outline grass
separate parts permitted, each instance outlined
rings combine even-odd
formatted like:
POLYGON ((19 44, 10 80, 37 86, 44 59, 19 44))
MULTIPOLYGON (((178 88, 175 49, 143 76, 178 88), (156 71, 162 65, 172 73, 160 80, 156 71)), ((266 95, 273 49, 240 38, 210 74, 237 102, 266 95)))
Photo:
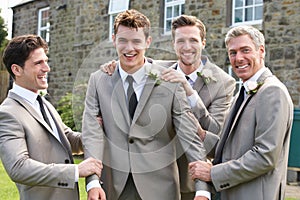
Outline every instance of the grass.
MULTIPOLYGON (((2 162, 0 162, 0 189, 1 187, 0 194, 1 200, 16 200, 20 199, 19 196, 17 188, 15 184, 8 176, 2 164, 2 162)), ((80 178, 79 182, 80 198, 82 200, 86 200, 87 198, 87 194, 85 190, 85 180, 84 178, 80 178)), ((75 159, 75 163, 79 163, 82 161, 79 159, 75 159)))
MULTIPOLYGON (((1 187, 0 194, 1 200, 18 200, 19 198, 18 190, 17 189, 15 185, 8 176, 2 164, 2 162, 0 162, 0 189, 1 187)), ((87 198, 87 194, 85 190, 85 182, 84 178, 80 178, 79 182, 80 198, 82 200, 88 199, 87 198)), ((295 198, 285 198, 285 200, 298 200, 295 198)), ((79 163, 82 161, 79 159, 75 159, 75 163, 79 163)))

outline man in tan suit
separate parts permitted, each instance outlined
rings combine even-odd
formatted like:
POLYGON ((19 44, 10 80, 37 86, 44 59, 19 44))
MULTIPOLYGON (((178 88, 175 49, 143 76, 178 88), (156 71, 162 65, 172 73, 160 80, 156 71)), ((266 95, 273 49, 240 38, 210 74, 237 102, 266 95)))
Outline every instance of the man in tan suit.
MULTIPOLYGON (((202 56, 202 51, 206 44, 206 29, 202 21, 193 16, 185 15, 181 15, 173 20, 172 25, 172 35, 174 48, 178 58, 178 62, 166 61, 154 61, 157 63, 167 66, 172 66, 163 70, 161 78, 166 81, 182 83, 193 113, 199 122, 198 133, 201 139, 204 143, 205 148, 209 156, 213 154, 214 148, 219 139, 219 135, 222 129, 226 114, 231 104, 232 99, 235 86, 235 80, 228 74, 224 72, 221 68, 210 62, 207 56, 202 56)), ((188 200, 192 200, 195 195, 195 190, 193 182, 188 173, 188 163, 184 153, 178 160, 180 176, 181 199, 188 200)), ((106 66, 102 66, 103 71, 110 73, 114 70, 113 64, 106 66)))
POLYGON ((225 41, 232 67, 236 75, 242 79, 243 83, 239 96, 234 102, 228 117, 225 122, 224 128, 216 150, 216 154, 213 167, 210 163, 199 161, 190 164, 190 171, 192 178, 207 181, 211 181, 217 191, 220 191, 221 200, 228 200, 239 199, 248 200, 252 199, 261 200, 283 200, 285 191, 288 156, 291 130, 293 118, 293 104, 286 87, 273 75, 269 69, 265 67, 264 59, 265 55, 265 43, 264 37, 260 31, 250 26, 241 26, 230 29, 226 36, 225 41), (240 107, 236 106, 240 103, 240 107))
MULTIPOLYGON (((146 59, 144 55, 151 42, 151 38, 149 35, 150 23, 147 17, 134 10, 128 10, 118 15, 115 20, 113 42, 117 50, 119 58, 115 72, 110 76, 100 70, 92 74, 89 81, 83 118, 83 139, 86 158, 94 157, 103 161, 104 166, 102 175, 103 186, 108 198, 112 200, 120 199, 137 200, 141 199, 146 200, 160 199, 167 200, 180 200, 179 180, 177 164, 176 146, 180 144, 185 151, 188 161, 203 160, 206 155, 203 145, 197 135, 197 128, 191 115, 191 111, 188 105, 182 84, 162 81, 159 76, 164 68, 156 64, 150 59, 146 59), (97 117, 100 112, 103 122, 103 127, 98 124, 97 117), (135 111, 132 112, 132 102, 138 102, 135 111), (129 92, 134 94, 128 96, 129 92), (133 78, 133 83, 129 80, 133 78)), ((98 177, 92 176, 87 179, 88 198, 97 199, 101 190, 98 177)), ((196 199, 208 199, 210 195, 206 193, 209 186, 197 180, 194 183, 197 190, 202 193, 196 199)))
MULTIPOLYGON (((172 25, 172 31, 173 45, 179 61, 162 73, 162 78, 167 81, 176 82, 181 82, 183 85, 190 105, 193 113, 199 123, 198 130, 198 134, 203 142, 209 158, 213 153, 216 145, 219 139, 219 135, 222 129, 226 114, 231 104, 233 94, 235 87, 235 80, 228 74, 224 72, 221 68, 210 62, 207 56, 203 56, 202 52, 206 44, 206 29, 202 21, 193 16, 185 15, 181 15, 173 20, 172 25)), ((188 164, 185 155, 182 155, 178 160, 178 164, 180 169, 181 196, 183 200, 192 200, 195 195, 195 189, 191 183, 193 183, 188 173, 188 164)))
POLYGON ((73 163, 72 152, 77 153, 82 153, 81 133, 74 132, 64 124, 53 106, 43 97, 39 97, 39 90, 44 90, 48 88, 47 78, 47 74, 50 70, 46 54, 48 49, 47 45, 41 37, 33 35, 26 35, 13 38, 4 51, 3 60, 8 71, 14 80, 13 88, 9 91, 8 96, 0 106, 0 154, 2 162, 10 178, 16 183, 20 196, 20 200, 39 200, 43 199, 52 200, 79 200, 79 194, 77 181, 79 177, 85 177, 92 174, 96 174, 100 177, 102 166, 101 161, 91 158, 82 162, 78 166, 73 163))

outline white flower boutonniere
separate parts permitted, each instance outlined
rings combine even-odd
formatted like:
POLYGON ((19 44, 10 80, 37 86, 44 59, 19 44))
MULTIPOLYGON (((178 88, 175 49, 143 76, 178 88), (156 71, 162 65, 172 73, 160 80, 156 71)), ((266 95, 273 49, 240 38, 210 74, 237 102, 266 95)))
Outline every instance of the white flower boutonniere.
POLYGON ((202 78, 205 84, 209 84, 211 81, 211 80, 215 82, 217 82, 217 81, 213 76, 212 71, 209 69, 204 69, 200 72, 197 72, 197 75, 202 78))
POLYGON ((246 92, 248 93, 246 94, 250 94, 251 95, 257 93, 258 89, 263 85, 263 82, 249 81, 247 83, 247 88, 250 90, 246 92))
POLYGON ((45 90, 39 90, 38 94, 41 96, 46 96, 48 94, 47 89, 43 89, 45 90))
POLYGON ((158 70, 151 67, 151 65, 146 65, 145 68, 147 74, 151 79, 155 80, 155 86, 160 85, 162 80, 160 78, 161 72, 158 70))

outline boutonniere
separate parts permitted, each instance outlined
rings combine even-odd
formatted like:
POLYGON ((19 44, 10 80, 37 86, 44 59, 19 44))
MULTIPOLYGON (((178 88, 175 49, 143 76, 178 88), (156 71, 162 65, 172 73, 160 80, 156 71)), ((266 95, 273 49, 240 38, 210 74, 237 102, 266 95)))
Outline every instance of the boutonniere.
POLYGON ((160 85, 162 80, 160 78, 161 73, 160 71, 156 69, 151 67, 151 65, 146 65, 145 68, 147 74, 149 78, 153 79, 155 82, 155 86, 156 86, 160 85))
POLYGON ((197 75, 202 78, 205 84, 208 84, 212 81, 217 82, 217 81, 213 76, 212 71, 209 69, 204 69, 200 72, 197 72, 197 75))
POLYGON ((38 92, 40 96, 46 96, 48 94, 47 89, 43 89, 45 90, 39 90, 39 92, 38 92))
POLYGON ((249 91, 246 91, 248 92, 246 93, 251 95, 257 93, 258 89, 263 85, 263 82, 249 81, 247 83, 247 87, 249 91))

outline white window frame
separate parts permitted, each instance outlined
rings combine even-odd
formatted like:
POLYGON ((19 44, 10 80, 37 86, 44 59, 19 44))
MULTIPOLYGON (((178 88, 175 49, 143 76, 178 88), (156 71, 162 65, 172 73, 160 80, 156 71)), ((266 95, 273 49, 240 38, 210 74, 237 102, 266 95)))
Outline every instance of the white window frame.
POLYGON ((167 30, 167 22, 170 21, 171 21, 176 17, 182 14, 183 14, 182 6, 183 8, 185 4, 185 0, 165 0, 164 15, 164 34, 167 35, 171 34, 171 29, 169 30, 167 30), (175 6, 179 6, 179 13, 180 13, 179 15, 175 15, 174 10, 174 8, 175 6), (172 13, 170 17, 167 16, 167 9, 171 7, 172 9, 172 13))
POLYGON ((49 16, 49 12, 48 14, 48 18, 43 19, 43 12, 47 11, 48 13, 50 9, 50 7, 44 7, 46 8, 39 9, 38 16, 38 35, 42 37, 42 32, 46 31, 46 38, 43 37, 44 41, 45 40, 48 44, 50 40, 50 27, 49 16), (43 26, 42 22, 43 20, 47 20, 46 26, 43 26))
POLYGON ((119 13, 129 9, 129 0, 110 0, 109 3, 109 8, 108 12, 109 16, 109 41, 112 41, 112 35, 114 32, 114 19, 117 15, 119 13))
MULTIPOLYGON (((232 26, 236 26, 242 24, 254 25, 257 24, 262 24, 262 19, 256 20, 255 19, 255 8, 258 7, 262 6, 263 9, 263 1, 260 3, 255 3, 256 0, 253 0, 253 4, 251 5, 246 5, 246 0, 243 0, 243 5, 239 7, 236 7, 236 1, 234 0, 232 0, 232 26), (245 10, 248 8, 253 8, 252 11, 252 13, 253 19, 249 21, 245 21, 245 10), (242 21, 240 22, 235 22, 236 10, 237 9, 241 9, 242 11, 242 21)), ((261 13, 262 18, 263 17, 263 13, 261 13)))

